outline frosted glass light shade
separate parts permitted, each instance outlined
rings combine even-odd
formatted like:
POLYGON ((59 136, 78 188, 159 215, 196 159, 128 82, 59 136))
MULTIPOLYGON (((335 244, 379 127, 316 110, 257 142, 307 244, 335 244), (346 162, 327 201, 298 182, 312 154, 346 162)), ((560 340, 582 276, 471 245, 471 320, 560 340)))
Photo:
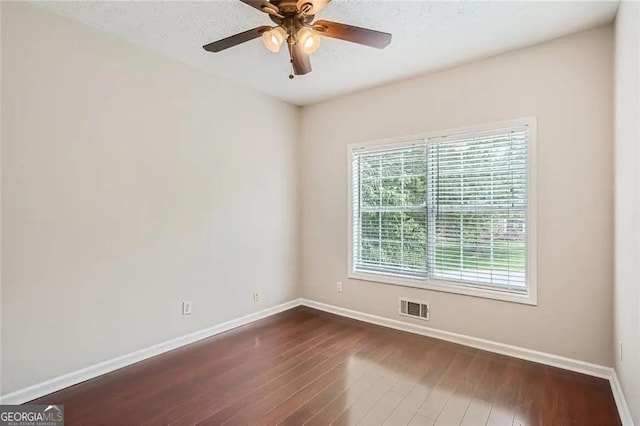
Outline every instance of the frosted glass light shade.
POLYGON ((305 27, 298 31, 297 38, 298 42, 302 47, 303 52, 308 55, 314 53, 319 48, 320 42, 320 36, 310 29, 305 27))
POLYGON ((286 31, 281 27, 276 27, 264 32, 262 35, 262 39, 264 44, 266 48, 272 52, 277 53, 280 49, 280 48, 286 37, 286 31))

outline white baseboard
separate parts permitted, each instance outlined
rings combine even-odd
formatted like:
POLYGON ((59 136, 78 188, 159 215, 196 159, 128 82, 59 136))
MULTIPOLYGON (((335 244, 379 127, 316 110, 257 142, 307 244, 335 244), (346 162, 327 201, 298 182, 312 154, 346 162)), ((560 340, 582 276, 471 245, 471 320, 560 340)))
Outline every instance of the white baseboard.
POLYGON ((491 352, 505 355, 555 367, 609 380, 623 426, 633 426, 633 422, 615 371, 613 368, 542 352, 456 333, 436 329, 348 309, 305 299, 301 299, 301 305, 342 316, 394 329, 439 339, 491 352))
POLYGON ((623 426, 634 426, 631 414, 622 390, 617 373, 613 368, 612 370, 612 374, 610 378, 611 387, 612 391, 618 410, 621 421, 623 426))
POLYGON ((291 301, 269 308, 176 338, 81 369, 5 395, 0 396, 0 404, 21 404, 68 387, 141 361, 160 354, 250 323, 301 305, 299 298, 291 301))

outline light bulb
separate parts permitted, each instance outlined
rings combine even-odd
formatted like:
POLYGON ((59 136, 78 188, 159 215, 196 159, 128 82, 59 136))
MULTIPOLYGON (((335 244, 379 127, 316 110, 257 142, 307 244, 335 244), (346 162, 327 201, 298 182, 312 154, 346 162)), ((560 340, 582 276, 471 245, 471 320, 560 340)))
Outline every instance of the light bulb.
POLYGON ((285 39, 286 32, 283 28, 278 26, 266 31, 262 35, 262 39, 264 44, 266 48, 272 52, 277 53, 285 39))
POLYGON ((303 26, 298 32, 297 37, 297 41, 301 46, 304 53, 308 55, 314 53, 318 48, 320 44, 320 36, 310 29, 303 26))

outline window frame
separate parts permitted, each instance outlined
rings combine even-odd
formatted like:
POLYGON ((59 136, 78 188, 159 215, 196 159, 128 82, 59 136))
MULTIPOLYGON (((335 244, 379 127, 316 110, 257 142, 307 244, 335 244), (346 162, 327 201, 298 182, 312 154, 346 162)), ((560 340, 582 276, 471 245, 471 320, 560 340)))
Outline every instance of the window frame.
POLYGON ((347 240, 348 264, 348 278, 358 280, 416 288, 531 305, 537 305, 537 117, 532 117, 522 118, 465 127, 434 131, 411 135, 349 144, 347 146, 347 192, 348 236, 347 240), (527 179, 527 240, 526 293, 512 293, 466 283, 428 278, 413 278, 382 272, 369 272, 355 271, 353 252, 353 186, 352 154, 354 150, 362 149, 404 147, 421 140, 449 138, 478 133, 489 132, 518 127, 528 126, 527 179))

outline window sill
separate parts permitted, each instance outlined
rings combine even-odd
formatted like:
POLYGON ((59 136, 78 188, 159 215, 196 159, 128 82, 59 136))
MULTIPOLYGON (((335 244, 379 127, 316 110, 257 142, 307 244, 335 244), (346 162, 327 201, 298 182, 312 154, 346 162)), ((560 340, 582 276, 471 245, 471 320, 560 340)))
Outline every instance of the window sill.
POLYGON ((414 279, 392 275, 378 274, 371 274, 360 272, 352 272, 347 276, 352 279, 416 288, 450 293, 516 303, 537 306, 537 296, 531 291, 527 294, 522 294, 502 292, 493 290, 473 287, 466 285, 443 281, 427 279, 414 279))

